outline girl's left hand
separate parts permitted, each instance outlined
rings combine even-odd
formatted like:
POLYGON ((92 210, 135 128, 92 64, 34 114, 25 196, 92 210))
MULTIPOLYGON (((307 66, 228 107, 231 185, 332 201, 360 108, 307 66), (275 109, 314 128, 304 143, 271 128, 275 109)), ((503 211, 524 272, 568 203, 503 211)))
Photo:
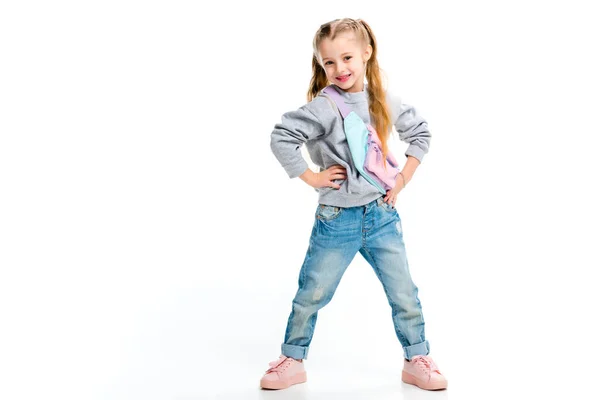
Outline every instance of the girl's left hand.
POLYGON ((389 190, 386 192, 386 196, 384 197, 384 201, 393 206, 395 206, 395 205, 397 198, 398 193, 403 189, 403 187, 406 183, 404 182, 402 174, 398 174, 394 188, 389 190))

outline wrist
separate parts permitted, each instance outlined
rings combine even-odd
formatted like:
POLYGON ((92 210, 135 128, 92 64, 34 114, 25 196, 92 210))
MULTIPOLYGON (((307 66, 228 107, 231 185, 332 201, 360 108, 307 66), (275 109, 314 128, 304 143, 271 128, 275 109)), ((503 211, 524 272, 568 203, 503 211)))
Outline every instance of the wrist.
POLYGON ((404 178, 405 179, 405 183, 408 184, 412 179, 413 174, 403 170, 404 171, 400 171, 400 172, 404 178))
POLYGON ((410 178, 407 173, 403 171, 399 171, 397 176, 396 181, 399 186, 400 184, 402 188, 406 187, 406 186, 410 180, 410 178))
POLYGON ((316 173, 309 168, 304 173, 299 176, 304 182, 313 187, 314 187, 315 177, 316 177, 316 173))

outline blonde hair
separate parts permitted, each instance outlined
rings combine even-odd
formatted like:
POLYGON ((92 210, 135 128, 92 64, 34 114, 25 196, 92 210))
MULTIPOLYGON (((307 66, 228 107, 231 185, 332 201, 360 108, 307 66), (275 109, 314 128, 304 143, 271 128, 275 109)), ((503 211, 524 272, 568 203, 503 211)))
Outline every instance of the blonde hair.
POLYGON ((329 83, 324 69, 319 62, 319 47, 322 41, 327 38, 333 40, 342 32, 351 31, 363 46, 372 45, 372 54, 366 65, 367 90, 369 99, 369 111, 375 122, 374 126, 382 143, 382 149, 385 161, 388 151, 387 141, 392 124, 387 105, 385 92, 382 82, 380 68, 377 59, 377 45, 375 37, 370 27, 364 20, 358 19, 343 18, 334 20, 321 25, 314 36, 313 43, 312 75, 306 101, 311 102, 329 83))

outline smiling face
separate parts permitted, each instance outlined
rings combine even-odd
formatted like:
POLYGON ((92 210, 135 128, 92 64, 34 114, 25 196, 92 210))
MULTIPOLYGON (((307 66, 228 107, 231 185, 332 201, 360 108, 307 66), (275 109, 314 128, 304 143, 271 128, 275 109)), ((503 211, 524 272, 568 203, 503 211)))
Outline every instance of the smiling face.
POLYGON ((350 92, 361 92, 364 88, 364 79, 366 68, 366 62, 370 57, 372 53, 372 45, 365 45, 357 40, 354 33, 350 31, 340 33, 334 40, 325 37, 319 45, 319 51, 321 65, 324 69, 329 81, 335 84, 343 90, 350 92))

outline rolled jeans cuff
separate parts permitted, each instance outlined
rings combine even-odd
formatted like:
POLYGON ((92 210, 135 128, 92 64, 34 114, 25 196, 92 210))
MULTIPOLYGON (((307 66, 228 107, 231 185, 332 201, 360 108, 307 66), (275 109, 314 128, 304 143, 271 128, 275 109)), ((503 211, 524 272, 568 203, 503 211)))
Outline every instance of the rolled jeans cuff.
POLYGON ((422 342, 417 344, 405 347, 404 348, 404 357, 409 360, 411 360, 413 356, 418 355, 428 355, 430 350, 429 342, 426 340, 422 342))
POLYGON ((295 359, 306 359, 307 357, 308 352, 309 348, 304 346, 291 345, 287 344, 282 344, 281 349, 282 354, 288 357, 291 357, 295 359))

